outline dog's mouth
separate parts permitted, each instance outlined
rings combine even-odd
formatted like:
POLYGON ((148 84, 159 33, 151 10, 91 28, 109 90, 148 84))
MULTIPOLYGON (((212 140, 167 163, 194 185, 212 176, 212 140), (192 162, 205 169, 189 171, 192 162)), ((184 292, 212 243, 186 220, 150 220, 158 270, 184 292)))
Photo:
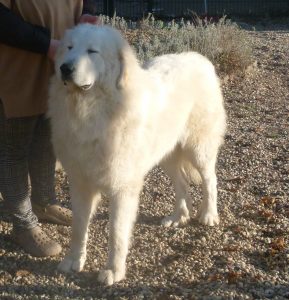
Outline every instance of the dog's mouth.
MULTIPOLYGON (((84 91, 86 91, 90 89, 93 85, 94 84, 90 84, 80 85, 74 83, 73 85, 78 88, 84 91)), ((70 81, 64 80, 63 83, 66 87, 67 85, 68 87, 69 83, 73 83, 70 81)))
POLYGON ((92 84, 88 84, 80 86, 81 89, 85 91, 90 89, 92 86, 92 84))

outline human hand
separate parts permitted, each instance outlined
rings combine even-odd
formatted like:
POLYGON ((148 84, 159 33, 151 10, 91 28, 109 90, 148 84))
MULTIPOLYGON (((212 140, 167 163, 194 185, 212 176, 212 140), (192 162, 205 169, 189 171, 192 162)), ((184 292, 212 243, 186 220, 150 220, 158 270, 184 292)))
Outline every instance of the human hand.
POLYGON ((100 25, 101 21, 100 18, 99 18, 96 16, 88 14, 82 14, 80 18, 78 23, 89 23, 95 25, 100 25))
POLYGON ((60 42, 58 41, 60 40, 51 39, 50 44, 47 55, 48 55, 49 58, 53 61, 54 61, 56 52, 60 42))

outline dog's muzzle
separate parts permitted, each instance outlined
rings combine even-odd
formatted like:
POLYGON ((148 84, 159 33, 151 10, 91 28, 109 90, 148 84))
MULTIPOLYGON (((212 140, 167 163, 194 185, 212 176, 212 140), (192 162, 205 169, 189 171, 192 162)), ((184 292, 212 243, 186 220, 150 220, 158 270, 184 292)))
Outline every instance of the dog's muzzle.
POLYGON ((89 90, 92 86, 94 84, 88 84, 80 85, 75 82, 74 81, 73 77, 75 70, 74 64, 72 63, 63 63, 60 67, 62 81, 64 82, 64 85, 68 85, 70 83, 84 91, 85 91, 89 90))

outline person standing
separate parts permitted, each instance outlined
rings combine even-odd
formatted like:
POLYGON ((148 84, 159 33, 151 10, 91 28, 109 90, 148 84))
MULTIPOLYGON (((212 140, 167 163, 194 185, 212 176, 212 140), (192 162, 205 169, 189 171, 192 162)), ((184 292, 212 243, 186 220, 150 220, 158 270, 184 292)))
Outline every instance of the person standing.
POLYGON ((55 174, 55 158, 50 140, 50 128, 49 121, 45 116, 47 105, 49 80, 53 72, 53 61, 58 44, 66 29, 71 28, 79 22, 92 22, 96 19, 85 16, 81 17, 83 5, 83 0, 0 0, 0 190, 6 206, 11 214, 13 224, 12 239, 27 252, 34 256, 51 256, 59 254, 61 250, 60 244, 50 238, 39 226, 37 219, 63 225, 70 225, 72 217, 71 211, 61 206, 56 199, 54 178, 55 174), (29 192, 28 176, 30 177, 31 187, 31 196, 29 192))

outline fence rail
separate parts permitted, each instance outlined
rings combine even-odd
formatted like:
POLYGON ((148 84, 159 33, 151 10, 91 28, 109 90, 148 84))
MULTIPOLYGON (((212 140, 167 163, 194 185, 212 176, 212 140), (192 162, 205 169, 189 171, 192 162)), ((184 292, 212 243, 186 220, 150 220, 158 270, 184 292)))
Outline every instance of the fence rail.
POLYGON ((87 7, 96 14, 103 14, 112 16, 115 13, 119 16, 133 19, 140 18, 151 12, 160 17, 170 17, 174 18, 188 15, 193 11, 199 15, 220 16, 224 14, 234 16, 278 16, 289 15, 289 0, 139 0, 141 1, 133 0, 86 0, 87 7))

